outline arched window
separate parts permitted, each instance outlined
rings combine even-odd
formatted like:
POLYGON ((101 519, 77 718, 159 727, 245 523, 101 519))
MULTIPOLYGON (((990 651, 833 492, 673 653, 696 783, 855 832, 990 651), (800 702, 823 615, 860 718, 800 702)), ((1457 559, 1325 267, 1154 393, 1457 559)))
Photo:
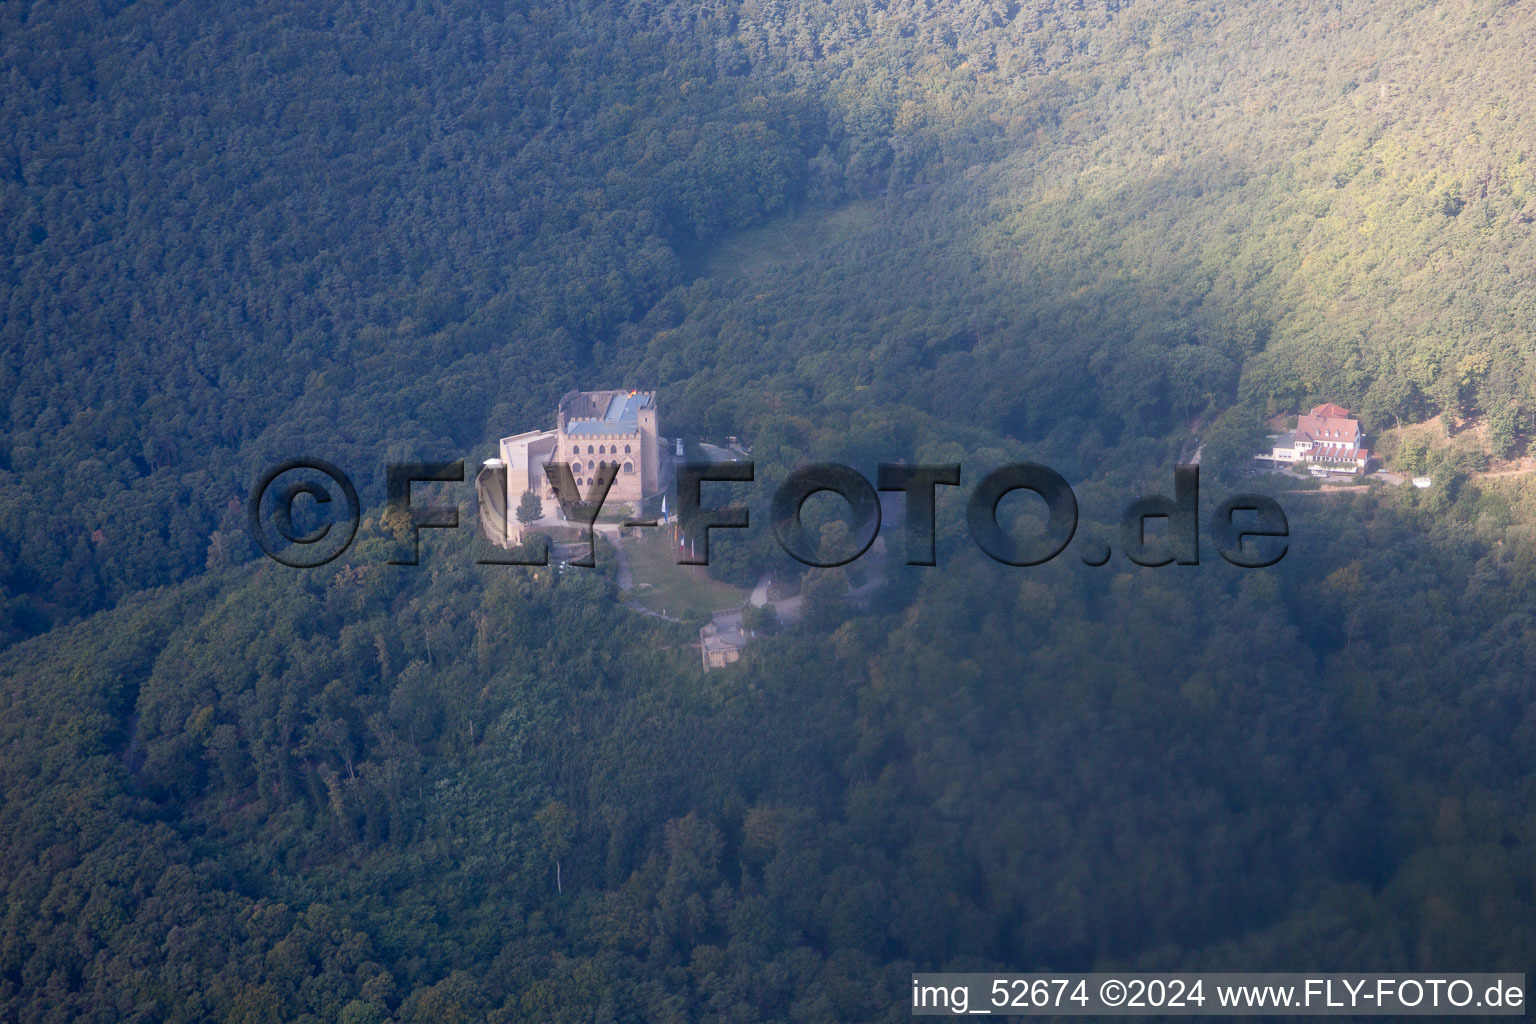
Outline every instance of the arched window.
POLYGON ((582 464, 579 462, 577 462, 572 465, 573 472, 579 474, 582 470, 582 464))
POLYGON ((593 446, 589 444, 587 447, 587 454, 593 454, 594 450, 593 446))
POLYGON ((605 448, 603 445, 599 445, 597 450, 599 454, 605 454, 605 448))
POLYGON ((624 454, 631 454, 631 446, 626 444, 624 447, 624 454))
POLYGON ((631 462, 626 462, 623 468, 625 473, 633 473, 633 466, 631 462))

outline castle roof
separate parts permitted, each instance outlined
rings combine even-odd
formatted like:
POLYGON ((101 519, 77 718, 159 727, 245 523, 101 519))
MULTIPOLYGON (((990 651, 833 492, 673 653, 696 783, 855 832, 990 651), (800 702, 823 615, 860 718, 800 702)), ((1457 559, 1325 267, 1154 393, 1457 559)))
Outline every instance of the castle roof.
POLYGON ((581 411, 597 414, 580 418, 564 418, 563 431, 570 436, 609 434, 626 434, 638 432, 638 411, 654 405, 654 394, 650 392, 627 391, 591 392, 569 395, 562 402, 562 413, 569 402, 573 414, 578 403, 588 407, 581 411), (582 403, 573 402, 573 398, 585 399, 582 403))

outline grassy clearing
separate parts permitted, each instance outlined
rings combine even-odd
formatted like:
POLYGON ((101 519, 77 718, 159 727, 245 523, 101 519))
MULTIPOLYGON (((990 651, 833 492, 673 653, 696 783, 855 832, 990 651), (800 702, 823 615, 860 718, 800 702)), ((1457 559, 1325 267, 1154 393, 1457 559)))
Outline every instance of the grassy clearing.
POLYGON ((680 617, 738 606, 746 600, 747 591, 709 577, 705 566, 677 565, 669 530, 644 531, 646 535, 624 540, 624 548, 635 582, 631 600, 653 610, 680 617))
POLYGON ((1536 454, 1526 440, 1518 439, 1514 450, 1505 458, 1494 457, 1488 436, 1489 428, 1485 416, 1457 419, 1454 433, 1448 435, 1444 425, 1439 417, 1382 430, 1373 447, 1374 453, 1388 469, 1403 472, 1418 472, 1403 455, 1416 447, 1422 452, 1423 471, 1449 455, 1456 454, 1470 457, 1471 463, 1480 467, 1479 477, 1497 477, 1521 475, 1536 470, 1536 454))

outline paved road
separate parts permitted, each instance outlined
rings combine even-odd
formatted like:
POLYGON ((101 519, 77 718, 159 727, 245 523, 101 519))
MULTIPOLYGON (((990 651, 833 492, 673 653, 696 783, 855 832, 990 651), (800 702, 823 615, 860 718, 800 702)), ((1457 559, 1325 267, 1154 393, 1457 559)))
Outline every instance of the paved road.
POLYGON ((617 563, 616 579, 617 585, 621 591, 628 591, 632 589, 634 584, 633 574, 622 543, 619 539, 616 529, 611 538, 614 547, 617 563))
POLYGON ((708 443, 700 442, 699 446, 706 456, 715 462, 738 461, 747 457, 741 452, 708 443))
MULTIPOLYGON (((885 582, 887 550, 882 537, 859 562, 865 567, 867 575, 866 581, 862 586, 850 589, 844 599, 853 604, 863 601, 885 582)), ((772 580, 769 574, 764 574, 756 583, 748 600, 753 607, 761 607, 771 603, 781 621, 797 620, 800 616, 803 598, 800 594, 774 601, 769 601, 768 590, 772 580)))
POLYGON ((771 578, 770 574, 764 574, 754 587, 748 601, 754 608, 772 604, 780 621, 798 620, 801 610, 802 598, 800 594, 770 602, 768 594, 771 578))

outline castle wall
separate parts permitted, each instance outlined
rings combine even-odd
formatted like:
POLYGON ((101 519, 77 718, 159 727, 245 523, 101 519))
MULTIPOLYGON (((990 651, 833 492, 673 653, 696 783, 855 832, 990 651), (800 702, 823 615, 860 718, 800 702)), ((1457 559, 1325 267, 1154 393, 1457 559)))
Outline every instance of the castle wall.
POLYGON ((573 392, 562 398, 557 417, 557 439, 553 459, 571 464, 580 492, 584 498, 592 493, 600 465, 611 465, 618 469, 607 499, 608 504, 628 503, 634 504, 658 491, 660 484, 656 409, 654 392, 609 391, 573 392), (610 407, 621 406, 627 400, 639 400, 632 419, 628 416, 604 419, 613 413, 610 407))
POLYGON ((506 467, 506 496, 510 530, 515 541, 520 533, 520 526, 515 518, 515 511, 524 494, 531 489, 541 497, 553 496, 542 467, 556 443, 556 432, 546 430, 529 432, 502 439, 500 446, 500 456, 506 467))
POLYGON ((586 497, 596 478, 599 464, 617 464, 619 471, 609 492, 609 501, 636 501, 654 490, 656 474, 645 471, 645 453, 647 448, 655 449, 654 438, 647 438, 643 430, 632 433, 581 434, 574 437, 561 433, 553 460, 570 463, 581 494, 586 497))
POLYGON ((618 471, 605 501, 605 507, 616 509, 625 504, 637 507, 643 499, 657 494, 660 487, 660 455, 654 392, 611 391, 571 392, 560 401, 555 430, 529 431, 501 439, 499 453, 506 472, 506 508, 513 542, 522 534, 514 513, 524 494, 531 490, 544 501, 547 515, 557 498, 544 470, 547 462, 565 462, 571 466, 582 499, 592 496, 600 463, 616 465, 618 471), (639 408, 623 409, 625 399, 638 401, 639 408), (621 409, 625 414, 608 420, 613 408, 621 409))

